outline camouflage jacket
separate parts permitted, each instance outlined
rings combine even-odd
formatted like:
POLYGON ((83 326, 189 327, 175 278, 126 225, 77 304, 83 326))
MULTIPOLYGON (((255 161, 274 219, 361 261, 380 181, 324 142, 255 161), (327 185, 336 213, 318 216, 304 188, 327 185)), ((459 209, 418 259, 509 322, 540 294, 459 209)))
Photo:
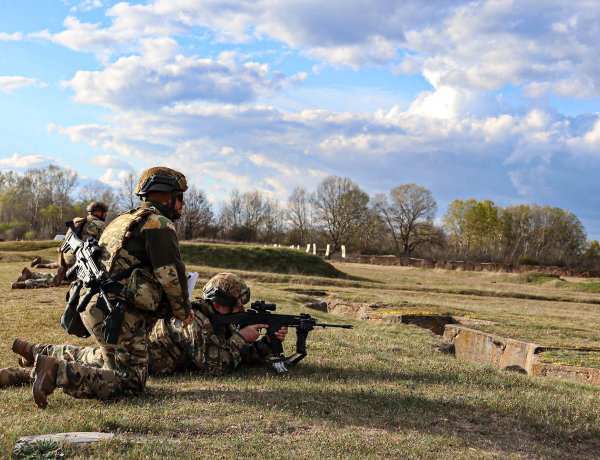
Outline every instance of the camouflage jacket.
MULTIPOLYGON (((90 236, 98 240, 99 240, 107 224, 96 216, 90 214, 86 218, 80 217, 73 219, 73 223, 78 232, 81 239, 85 242, 90 236)), ((70 267, 75 263, 75 256, 70 252, 63 254, 59 249, 59 265, 63 266, 70 267)), ((66 235, 67 236, 72 232, 69 228, 66 235)))
POLYGON ((181 257, 178 240, 173 222, 162 214, 149 203, 143 202, 139 208, 121 214, 107 226, 100 239, 100 244, 103 248, 102 261, 109 275, 113 276, 133 265, 141 264, 143 268, 134 272, 133 275, 120 281, 124 288, 124 292, 130 295, 124 297, 128 300, 137 300, 146 305, 144 309, 156 312, 160 306, 166 305, 168 310, 158 316, 170 316, 183 320, 191 310, 188 291, 185 265, 181 257))
POLYGON ((195 368, 211 375, 221 375, 232 371, 242 363, 250 364, 263 361, 271 355, 271 351, 264 337, 253 344, 247 343, 237 330, 235 326, 229 325, 214 328, 208 318, 215 313, 210 303, 204 300, 195 300, 192 305, 195 316, 193 323, 183 328, 178 328, 169 320, 162 320, 157 323, 151 333, 149 349, 160 347, 163 351, 159 355, 166 356, 173 362, 169 370, 195 368))

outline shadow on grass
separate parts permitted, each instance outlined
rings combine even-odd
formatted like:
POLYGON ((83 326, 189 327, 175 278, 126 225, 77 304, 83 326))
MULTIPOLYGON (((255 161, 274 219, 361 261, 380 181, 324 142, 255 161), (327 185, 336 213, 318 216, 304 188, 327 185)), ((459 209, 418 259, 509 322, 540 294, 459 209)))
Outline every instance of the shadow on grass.
MULTIPOLYGON (((505 380, 493 382, 498 373, 478 377, 471 375, 450 373, 441 375, 435 372, 388 372, 316 367, 307 365, 292 389, 276 382, 271 388, 266 382, 261 384, 261 388, 223 389, 221 379, 202 376, 202 388, 178 390, 175 385, 161 386, 160 393, 151 390, 144 399, 151 398, 159 406, 162 399, 181 399, 195 405, 202 401, 223 402, 294 415, 320 421, 325 421, 341 427, 374 428, 396 433, 410 429, 451 439, 459 439, 487 451, 491 447, 527 457, 542 457, 571 458, 579 456, 584 459, 596 455, 600 446, 600 427, 594 423, 593 415, 586 423, 579 422, 579 427, 571 425, 564 408, 554 407, 549 400, 541 410, 531 406, 515 408, 497 407, 477 395, 477 387, 491 391, 504 392, 511 389, 505 380), (432 395, 420 385, 445 385, 450 392, 453 384, 474 386, 475 390, 468 396, 455 396, 439 391, 432 395), (220 383, 216 389, 204 388, 213 380, 220 383), (315 384, 323 383, 322 388, 315 389, 315 384), (389 382, 395 382, 399 385, 391 388, 389 382)), ((528 383, 525 379, 514 382, 513 387, 527 387, 528 383)), ((248 374, 250 386, 257 383, 248 374)), ((242 379, 247 371, 235 375, 242 379)), ((126 403, 136 405, 135 399, 126 403)), ((183 374, 192 379, 194 374, 183 374)), ((154 377, 159 384, 163 379, 154 377)), ((176 377, 163 378, 172 381, 176 377)))

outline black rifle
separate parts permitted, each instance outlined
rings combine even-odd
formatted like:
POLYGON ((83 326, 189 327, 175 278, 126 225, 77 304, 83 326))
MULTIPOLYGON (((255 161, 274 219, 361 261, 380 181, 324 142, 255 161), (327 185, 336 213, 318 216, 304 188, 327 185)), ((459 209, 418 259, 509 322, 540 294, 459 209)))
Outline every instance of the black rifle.
POLYGON ((77 305, 76 310, 79 314, 84 311, 94 295, 99 294, 97 306, 104 314, 105 318, 102 327, 106 343, 113 345, 117 343, 124 315, 124 305, 120 302, 112 303, 106 295, 105 289, 114 283, 115 279, 111 279, 106 271, 98 267, 97 262, 103 252, 96 238, 89 237, 85 242, 81 240, 73 222, 66 222, 67 227, 72 231, 67 235, 59 251, 64 253, 70 251, 74 254, 76 262, 66 273, 67 280, 75 272, 78 278, 75 292, 68 300, 68 308, 77 305), (87 287, 87 293, 79 302, 79 293, 82 287, 87 287))
POLYGON ((273 358, 269 360, 277 372, 287 372, 287 367, 293 367, 307 355, 306 348, 306 340, 309 332, 316 327, 332 327, 352 329, 353 325, 320 323, 308 314, 290 315, 269 313, 276 310, 276 304, 267 303, 263 300, 253 301, 250 309, 244 312, 229 314, 218 314, 211 315, 210 320, 214 326, 232 324, 237 325, 240 329, 246 326, 254 324, 267 324, 267 335, 269 339, 269 345, 273 354, 273 358), (282 342, 274 334, 283 327, 296 327, 296 353, 286 357, 283 352, 282 342))

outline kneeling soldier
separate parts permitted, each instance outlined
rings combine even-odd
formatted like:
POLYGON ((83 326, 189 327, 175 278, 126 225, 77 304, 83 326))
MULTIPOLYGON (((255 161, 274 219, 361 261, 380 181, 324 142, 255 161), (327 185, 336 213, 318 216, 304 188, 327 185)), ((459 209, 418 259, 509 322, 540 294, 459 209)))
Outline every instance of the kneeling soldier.
POLYGON ((57 386, 72 397, 106 399, 121 395, 130 396, 142 393, 146 383, 148 363, 148 333, 160 316, 178 318, 186 327, 193 320, 185 276, 185 266, 181 258, 173 221, 180 217, 184 203, 183 194, 187 188, 185 175, 168 168, 156 167, 143 172, 135 191, 142 200, 141 206, 119 216, 107 226, 100 239, 100 244, 103 249, 102 262, 109 276, 114 276, 133 266, 137 267, 127 276, 114 283, 107 294, 111 303, 123 306, 124 312, 122 323, 116 327, 117 339, 115 344, 108 343, 104 335, 108 314, 103 299, 95 296, 82 314, 82 320, 98 342, 98 348, 45 345, 33 345, 16 339, 13 349, 24 357, 27 364, 33 364, 33 394, 36 404, 43 409, 47 406, 47 398, 57 386), (159 305, 167 306, 167 311, 159 311, 159 305))

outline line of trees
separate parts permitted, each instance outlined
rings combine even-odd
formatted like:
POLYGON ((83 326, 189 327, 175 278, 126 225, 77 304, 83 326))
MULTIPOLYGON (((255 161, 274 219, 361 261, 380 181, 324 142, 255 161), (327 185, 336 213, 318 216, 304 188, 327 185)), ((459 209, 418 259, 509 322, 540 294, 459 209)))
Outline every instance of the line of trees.
MULTIPOLYGON (((441 222, 436 222, 437 204, 431 192, 424 187, 411 183, 401 184, 387 192, 370 196, 349 178, 331 176, 322 180, 312 192, 302 187, 295 187, 284 204, 257 190, 244 192, 234 189, 221 204, 217 213, 203 190, 192 187, 187 191, 185 213, 176 225, 181 238, 187 240, 199 238, 287 245, 330 244, 334 252, 344 244, 350 252, 368 254, 393 254, 441 259, 570 265, 600 265, 600 245, 596 241, 588 243, 585 230, 578 218, 567 210, 534 204, 501 207, 488 200, 455 200, 448 207, 441 222)), ((101 200, 108 204, 114 217, 119 212, 136 206, 139 200, 133 193, 137 179, 136 172, 129 173, 118 191, 101 184, 80 186, 77 172, 52 165, 45 168, 31 169, 22 174, 0 171, 0 239, 47 239, 64 230, 64 221, 85 213, 85 207, 91 200, 101 200)))

